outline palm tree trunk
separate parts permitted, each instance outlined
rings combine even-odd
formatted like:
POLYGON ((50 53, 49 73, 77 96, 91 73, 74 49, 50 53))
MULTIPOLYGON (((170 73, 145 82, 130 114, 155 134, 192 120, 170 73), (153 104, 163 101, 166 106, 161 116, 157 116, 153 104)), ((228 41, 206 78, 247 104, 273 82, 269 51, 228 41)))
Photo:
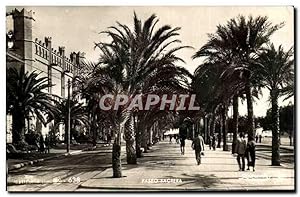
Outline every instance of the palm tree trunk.
POLYGON ((115 129, 114 134, 114 140, 112 154, 112 159, 113 177, 116 178, 120 178, 122 177, 122 173, 121 156, 121 131, 120 124, 118 124, 115 129))
POLYGON ((91 127, 93 138, 93 142, 92 140, 93 146, 96 146, 97 136, 96 119, 95 114, 93 112, 92 117, 92 123, 91 127))
POLYGON ((290 146, 293 146, 293 138, 294 140, 293 132, 293 128, 290 132, 290 146))
POLYGON ((152 142, 153 130, 153 125, 149 128, 148 133, 148 148, 152 146, 152 142))
POLYGON ((153 146, 156 142, 156 138, 155 140, 157 133, 157 123, 159 122, 154 122, 152 129, 153 133, 152 131, 152 137, 151 138, 153 146))
POLYGON ((148 143, 147 145, 148 139, 148 129, 144 126, 142 129, 141 134, 142 132, 142 148, 144 149, 144 153, 147 153, 148 151, 148 143))
MULTIPOLYGON (((203 118, 204 126, 203 124, 204 128, 204 132, 203 130, 204 133, 203 134, 207 133, 207 119, 205 115, 203 118)), ((196 136, 192 136, 192 139, 196 138, 194 137, 196 136)), ((201 130, 201 132, 202 132, 202 131, 201 130)), ((197 132, 197 134, 198 134, 198 133, 197 132)))
POLYGON ((211 125, 214 117, 213 116, 211 117, 207 117, 207 132, 205 134, 205 143, 207 144, 209 140, 209 137, 211 133, 211 125))
POLYGON ((14 144, 18 143, 22 141, 25 141, 25 115, 23 113, 19 113, 22 111, 20 110, 16 110, 16 112, 13 112, 12 115, 12 143, 14 144))
POLYGON ((68 142, 67 143, 68 139, 68 125, 67 121, 69 120, 65 119, 64 122, 64 131, 65 129, 64 138, 64 143, 67 144, 68 142))
POLYGON ((222 133, 222 123, 221 116, 219 122, 220 125, 218 134, 217 138, 218 142, 217 144, 217 148, 221 148, 222 133))
POLYGON ((254 125, 254 118, 253 105, 251 89, 249 79, 245 86, 246 97, 247 101, 248 120, 248 140, 250 137, 254 138, 255 134, 254 125))
POLYGON ((237 143, 237 139, 238 127, 238 115, 239 117, 238 108, 238 97, 236 94, 233 98, 233 135, 232 150, 232 154, 236 153, 235 152, 235 147, 237 143))
POLYGON ((134 126, 133 116, 130 113, 129 117, 130 116, 128 120, 125 123, 125 134, 126 146, 127 164, 137 164, 136 147, 136 143, 134 133, 135 135, 134 126))
POLYGON ((228 130, 227 123, 227 108, 224 104, 222 107, 222 123, 223 129, 222 127, 223 137, 223 151, 228 151, 227 140, 227 128, 228 130))
POLYGON ((212 118, 210 119, 212 119, 211 123, 210 127, 211 125, 210 130, 209 136, 210 134, 210 136, 214 135, 215 131, 216 121, 215 113, 213 113, 212 118))
POLYGON ((74 135, 75 123, 74 125, 72 118, 70 121, 70 144, 72 141, 72 137, 74 137, 74 135))
POLYGON ((278 97, 278 91, 275 89, 274 89, 269 93, 271 94, 272 112, 272 165, 275 166, 279 166, 280 164, 280 139, 279 120, 279 116, 278 97))
POLYGON ((141 130, 143 129, 139 119, 137 117, 137 121, 135 121, 135 125, 136 137, 136 154, 137 158, 143 157, 142 156, 142 150, 141 152, 142 141, 141 130))

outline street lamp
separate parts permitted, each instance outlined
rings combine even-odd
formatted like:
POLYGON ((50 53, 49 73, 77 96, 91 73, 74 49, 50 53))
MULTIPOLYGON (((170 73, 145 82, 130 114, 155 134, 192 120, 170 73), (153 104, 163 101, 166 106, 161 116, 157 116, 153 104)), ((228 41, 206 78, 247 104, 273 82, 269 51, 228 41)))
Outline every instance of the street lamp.
POLYGON ((70 130, 71 132, 70 116, 71 111, 70 108, 70 93, 71 81, 72 80, 68 79, 68 98, 67 107, 68 111, 67 116, 67 153, 71 152, 70 151, 70 137, 71 133, 70 130))
POLYGON ((7 42, 6 45, 7 43, 7 48, 10 49, 12 49, 14 46, 14 40, 15 40, 13 31, 9 31, 7 34, 6 40, 7 38, 7 42))

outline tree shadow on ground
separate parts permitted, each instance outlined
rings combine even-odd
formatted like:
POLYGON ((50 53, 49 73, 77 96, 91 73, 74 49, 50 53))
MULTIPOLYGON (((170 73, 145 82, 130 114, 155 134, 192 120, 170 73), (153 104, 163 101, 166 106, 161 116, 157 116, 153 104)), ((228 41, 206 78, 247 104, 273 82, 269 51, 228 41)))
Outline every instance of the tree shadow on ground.
POLYGON ((188 175, 190 174, 183 173, 181 177, 167 176, 163 178, 168 179, 181 179, 182 183, 181 183, 177 186, 183 186, 187 187, 191 186, 195 186, 204 188, 208 188, 216 186, 216 184, 220 183, 220 180, 213 174, 208 175, 198 174, 188 175))

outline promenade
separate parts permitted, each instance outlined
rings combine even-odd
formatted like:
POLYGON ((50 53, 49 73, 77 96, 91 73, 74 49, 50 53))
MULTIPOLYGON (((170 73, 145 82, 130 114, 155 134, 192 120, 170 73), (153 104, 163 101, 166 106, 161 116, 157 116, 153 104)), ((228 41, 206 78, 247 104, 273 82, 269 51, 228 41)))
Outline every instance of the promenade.
POLYGON ((202 164, 198 166, 195 159, 193 150, 191 148, 191 141, 187 141, 186 146, 186 152, 184 156, 180 154, 179 144, 171 143, 164 141, 154 146, 150 153, 146 153, 144 158, 141 158, 138 165, 123 165, 123 172, 124 178, 116 179, 111 178, 112 172, 111 167, 105 170, 94 177, 83 183, 79 186, 78 190, 82 191, 91 190, 149 190, 155 191, 192 190, 214 190, 212 191, 221 190, 293 190, 294 186, 294 169, 289 165, 275 167, 270 165, 270 160, 258 157, 256 171, 238 171, 238 167, 236 162, 236 158, 229 152, 225 152, 219 149, 215 151, 210 150, 206 147, 205 155, 202 159, 202 164))

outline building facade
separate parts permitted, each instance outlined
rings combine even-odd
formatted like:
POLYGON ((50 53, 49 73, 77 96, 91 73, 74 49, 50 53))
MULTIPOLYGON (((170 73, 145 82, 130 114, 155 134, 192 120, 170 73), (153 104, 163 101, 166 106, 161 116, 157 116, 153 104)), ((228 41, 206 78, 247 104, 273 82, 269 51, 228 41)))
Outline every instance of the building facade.
MULTIPOLYGON (((33 11, 13 9, 10 13, 7 13, 6 20, 6 34, 7 38, 6 53, 6 63, 7 69, 11 67, 18 68, 16 69, 24 68, 25 72, 36 72, 41 73, 41 76, 48 77, 48 83, 54 85, 48 89, 49 93, 59 96, 61 98, 67 98, 68 80, 71 79, 78 74, 80 66, 84 58, 84 53, 80 52, 72 52, 71 54, 67 55, 65 51, 65 47, 61 46, 56 49, 52 47, 52 37, 46 37, 42 40, 33 37, 34 33, 34 28, 33 28, 35 20, 33 11)), ((7 116, 7 136, 10 136, 11 131, 11 117, 7 116)), ((49 126, 45 127, 43 125, 41 133, 46 134, 49 130, 49 126)), ((31 124, 35 126, 37 120, 34 118, 28 126, 29 129, 31 124)), ((61 137, 64 129, 60 127, 60 135, 61 137)))

